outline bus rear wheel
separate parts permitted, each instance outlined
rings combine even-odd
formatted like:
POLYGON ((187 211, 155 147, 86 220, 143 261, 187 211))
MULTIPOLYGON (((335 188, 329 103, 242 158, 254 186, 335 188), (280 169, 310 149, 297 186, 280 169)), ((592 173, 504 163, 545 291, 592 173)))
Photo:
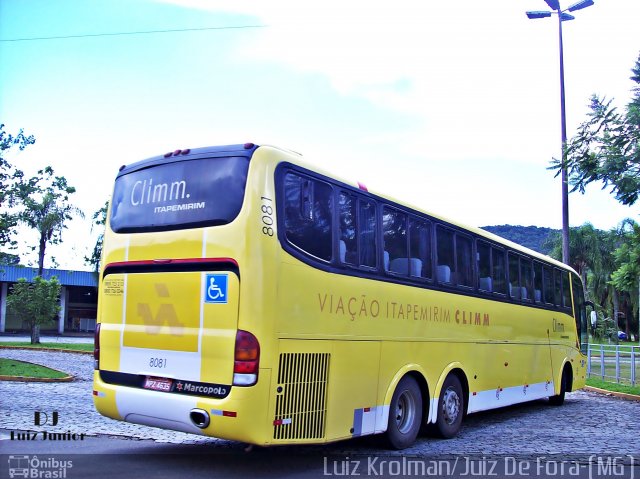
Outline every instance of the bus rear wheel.
POLYGON ((410 376, 406 376, 401 379, 396 388, 393 395, 390 406, 388 425, 386 434, 386 438, 389 446, 395 449, 403 449, 408 447, 414 443, 420 428, 422 420, 422 396, 421 391, 415 379, 410 376))
POLYGON ((449 374, 445 380, 439 397, 436 424, 436 432, 442 437, 448 439, 456 436, 461 427, 463 417, 465 408, 462 386, 458 377, 454 374, 449 374))

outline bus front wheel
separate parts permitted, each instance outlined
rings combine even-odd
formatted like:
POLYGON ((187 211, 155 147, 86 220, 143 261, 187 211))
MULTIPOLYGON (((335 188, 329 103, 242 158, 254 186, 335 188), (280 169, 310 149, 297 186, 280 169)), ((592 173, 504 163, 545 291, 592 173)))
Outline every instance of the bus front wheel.
POLYGON ((395 449, 403 449, 408 447, 413 444, 419 431, 422 420, 422 396, 421 391, 415 379, 410 376, 405 376, 400 381, 394 392, 390 406, 389 417, 386 438, 390 446, 395 449))
POLYGON ((438 403, 436 426, 437 433, 442 437, 448 439, 454 437, 459 432, 464 414, 464 397, 461 384, 459 378, 454 374, 449 374, 446 379, 442 387, 438 403))
POLYGON ((563 405, 565 397, 565 393, 571 388, 571 373, 568 367, 566 366, 564 367, 562 376, 561 381, 561 385, 560 394, 549 397, 549 403, 555 406, 559 406, 563 405))

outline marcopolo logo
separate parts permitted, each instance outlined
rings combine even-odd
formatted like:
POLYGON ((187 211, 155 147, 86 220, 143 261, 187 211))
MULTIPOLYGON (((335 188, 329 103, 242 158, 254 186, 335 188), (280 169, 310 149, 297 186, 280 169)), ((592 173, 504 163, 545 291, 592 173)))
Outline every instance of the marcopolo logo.
POLYGON ((186 381, 179 381, 175 384, 174 393, 199 396, 206 396, 216 398, 224 398, 230 393, 230 387, 224 385, 186 381))

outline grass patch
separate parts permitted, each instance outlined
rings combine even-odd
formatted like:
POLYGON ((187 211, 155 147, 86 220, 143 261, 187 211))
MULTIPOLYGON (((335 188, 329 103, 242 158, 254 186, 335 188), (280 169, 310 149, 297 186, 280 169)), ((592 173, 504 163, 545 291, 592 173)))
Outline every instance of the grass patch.
POLYGON ((589 386, 614 392, 619 392, 628 394, 639 395, 640 397, 640 386, 634 386, 628 385, 609 382, 598 379, 592 378, 588 378, 586 381, 587 386, 589 386))
POLYGON ((85 351, 92 352, 94 348, 93 343, 43 343, 34 345, 29 342, 0 342, 0 346, 13 346, 37 349, 65 349, 81 351, 85 351))
POLYGON ((22 377, 59 379, 66 377, 68 374, 58 371, 42 366, 30 363, 8 359, 0 358, 0 376, 22 377))

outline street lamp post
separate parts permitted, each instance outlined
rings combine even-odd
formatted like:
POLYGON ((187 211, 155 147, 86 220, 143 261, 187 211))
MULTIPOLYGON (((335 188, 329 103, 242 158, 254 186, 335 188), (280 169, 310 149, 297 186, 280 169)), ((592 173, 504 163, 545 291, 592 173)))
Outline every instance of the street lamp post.
POLYGON ((572 5, 563 11, 560 6, 559 0, 544 0, 552 11, 530 11, 526 12, 528 19, 535 19, 551 17, 553 13, 558 16, 559 34, 560 80, 561 122, 562 164, 561 170, 562 192, 562 262, 569 265, 569 230, 568 183, 568 174, 566 164, 566 145, 567 141, 566 128, 565 96, 564 75, 563 43, 562 26, 563 22, 575 19, 575 17, 566 12, 573 12, 585 8, 594 4, 594 0, 582 0, 572 5))

